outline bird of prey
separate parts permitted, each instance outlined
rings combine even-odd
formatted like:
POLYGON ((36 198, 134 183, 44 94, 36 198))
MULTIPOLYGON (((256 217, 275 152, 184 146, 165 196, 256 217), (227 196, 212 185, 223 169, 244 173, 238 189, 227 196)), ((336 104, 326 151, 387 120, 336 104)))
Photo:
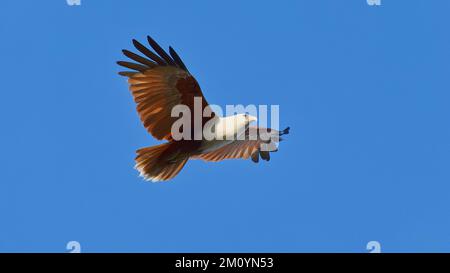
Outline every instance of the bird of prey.
MULTIPOLYGON (((256 117, 246 114, 240 114, 224 117, 220 117, 211 110, 197 82, 173 48, 169 46, 169 54, 160 47, 151 37, 147 35, 147 40, 153 51, 133 38, 134 47, 139 51, 140 55, 127 50, 122 50, 123 54, 134 62, 124 61, 116 62, 121 66, 130 69, 118 73, 128 78, 129 88, 137 105, 137 111, 144 126, 153 137, 159 140, 166 140, 164 144, 138 149, 136 152, 135 167, 143 178, 153 182, 170 180, 177 175, 189 159, 202 159, 206 161, 220 161, 226 159, 250 159, 257 164, 260 157, 264 160, 270 161, 270 152, 277 151, 277 145, 280 140, 279 136, 289 133, 289 127, 281 131, 250 126, 251 122, 256 121, 256 117), (200 131, 205 126, 210 126, 214 137, 208 139, 203 136, 195 138, 195 129, 190 132, 191 138, 175 139, 171 127, 178 118, 171 115, 172 108, 178 105, 185 105, 194 112, 195 98, 201 99, 201 111, 209 110, 212 115, 200 118, 201 124, 200 131), (245 138, 239 138, 238 135, 245 134, 245 138), (222 129, 231 127, 233 129, 222 129)), ((195 117, 190 121, 194 123, 195 117)), ((195 128, 193 123, 191 128, 195 128)))

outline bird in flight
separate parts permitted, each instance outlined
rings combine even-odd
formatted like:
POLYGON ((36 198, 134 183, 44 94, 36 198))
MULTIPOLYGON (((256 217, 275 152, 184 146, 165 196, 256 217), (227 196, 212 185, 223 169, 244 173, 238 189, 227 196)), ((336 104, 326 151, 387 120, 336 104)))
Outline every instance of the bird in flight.
POLYGON ((289 127, 281 131, 253 126, 249 123, 256 121, 256 117, 246 114, 240 114, 224 117, 220 117, 211 110, 195 78, 191 75, 186 66, 173 48, 169 46, 169 54, 160 47, 151 37, 147 35, 147 40, 153 51, 133 38, 134 47, 139 51, 140 55, 124 49, 123 54, 134 62, 119 60, 118 65, 129 69, 118 73, 128 78, 129 88, 137 105, 137 111, 144 126, 153 137, 159 140, 167 140, 162 144, 136 150, 135 167, 143 178, 154 182, 170 180, 177 175, 189 159, 201 159, 207 161, 219 161, 227 159, 250 159, 257 164, 260 159, 270 161, 270 152, 277 151, 278 143, 281 139, 280 136, 289 133, 289 127), (180 118, 172 116, 172 109, 178 105, 187 106, 190 111, 188 123, 181 126, 183 132, 192 128, 185 137, 180 139, 176 137, 172 127, 180 118), (198 120, 201 126, 195 126, 196 119, 195 114, 196 101, 200 101, 201 113, 209 111, 210 115, 202 115, 198 120), (213 137, 207 137, 203 134, 207 128, 213 137))

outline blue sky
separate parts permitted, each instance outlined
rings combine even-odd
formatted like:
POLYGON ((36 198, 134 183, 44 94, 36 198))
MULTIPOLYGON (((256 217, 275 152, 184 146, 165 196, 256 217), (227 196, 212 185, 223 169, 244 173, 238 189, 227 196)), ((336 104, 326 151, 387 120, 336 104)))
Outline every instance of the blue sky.
POLYGON ((84 252, 366 252, 367 241, 380 241, 383 252, 450 252, 450 76, 449 1, 405 1, 383 0, 380 7, 369 7, 364 0, 281 1, 128 1, 82 0, 82 6, 68 6, 65 1, 6 0, 2 2, 0 13, 1 88, 0 117, 2 124, 0 163, 0 252, 65 252, 66 242, 78 240, 84 252), (208 101, 215 104, 280 104, 280 126, 291 126, 291 133, 270 162, 257 164, 242 160, 217 163, 190 161, 175 180, 162 184, 143 183, 133 168, 136 148, 158 144, 141 125, 125 80, 116 74, 121 69, 114 63, 122 58, 120 49, 131 48, 131 38, 142 40, 150 33, 164 48, 173 45, 198 80, 208 101))

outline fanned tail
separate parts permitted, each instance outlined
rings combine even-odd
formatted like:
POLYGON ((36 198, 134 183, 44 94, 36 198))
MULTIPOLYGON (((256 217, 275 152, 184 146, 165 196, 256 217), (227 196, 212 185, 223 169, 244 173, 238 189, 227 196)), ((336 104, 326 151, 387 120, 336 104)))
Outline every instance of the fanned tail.
POLYGON ((174 178, 181 170, 189 159, 189 155, 181 153, 173 143, 169 142, 160 145, 143 148, 136 151, 137 155, 135 168, 139 171, 141 176, 146 180, 155 182, 168 180, 174 178))

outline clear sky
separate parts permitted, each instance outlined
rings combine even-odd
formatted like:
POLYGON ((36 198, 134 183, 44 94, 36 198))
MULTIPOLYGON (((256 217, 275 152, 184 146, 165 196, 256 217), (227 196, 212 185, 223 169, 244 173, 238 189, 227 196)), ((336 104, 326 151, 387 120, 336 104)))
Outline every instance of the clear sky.
POLYGON ((7 0, 1 2, 0 15, 1 88, 0 117, 2 125, 0 148, 0 251, 65 252, 67 241, 79 241, 83 252, 364 252, 368 241, 380 241, 383 252, 414 251, 450 251, 450 69, 449 0, 383 1, 380 7, 368 6, 366 0, 242 1, 135 1, 83 0, 81 6, 68 6, 65 1, 7 0), (173 182, 157 184, 144 182, 133 168, 136 148, 158 144, 141 125, 125 80, 116 74, 121 69, 114 63, 122 58, 120 49, 131 48, 132 37, 143 41, 149 33, 165 48, 172 45, 198 80, 208 101, 215 104, 280 104, 280 125, 291 127, 291 132, 269 162, 254 163, 241 160, 212 163, 191 160, 173 182))

